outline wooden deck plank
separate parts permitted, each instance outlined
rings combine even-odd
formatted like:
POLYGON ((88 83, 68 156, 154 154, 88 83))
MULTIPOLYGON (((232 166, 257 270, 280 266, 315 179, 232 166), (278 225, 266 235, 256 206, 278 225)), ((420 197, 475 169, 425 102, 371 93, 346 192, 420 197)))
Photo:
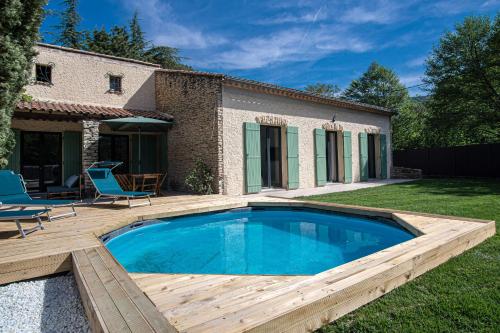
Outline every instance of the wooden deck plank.
POLYGON ((86 312, 93 328, 98 331, 115 332, 140 332, 177 333, 176 329, 172 327, 151 302, 138 288, 119 264, 114 260, 104 247, 76 251, 73 253, 75 277, 77 275, 77 284, 81 293, 86 312))
MULTIPOLYGON (((102 245, 97 236, 140 220, 158 217, 169 217, 246 206, 247 199, 217 196, 188 196, 153 198, 153 206, 129 209, 122 203, 114 206, 101 204, 77 208, 78 216, 45 223, 46 230, 33 233, 25 239, 19 239, 14 223, 0 223, 0 284, 74 269, 77 283, 94 332, 134 331, 177 332, 300 332, 311 331, 345 314, 435 267, 495 234, 495 222, 363 207, 264 198, 260 201, 274 201, 271 205, 285 205, 310 208, 324 208, 328 210, 392 218, 420 237, 312 276, 213 275, 193 274, 128 274, 102 245)), ((255 205, 270 205, 261 202, 255 205)))
POLYGON ((109 270, 107 266, 103 263, 102 259, 97 252, 96 249, 90 249, 85 251, 93 268, 116 307, 126 323, 131 332, 153 332, 153 330, 132 301, 109 270))
POLYGON ((159 332, 168 333, 177 332, 175 328, 160 314, 153 303, 148 299, 144 295, 140 289, 130 278, 126 272, 116 260, 104 247, 95 249, 114 277, 127 292, 128 297, 133 301, 137 308, 152 327, 155 332, 159 332))
MULTIPOLYGON (((57 273, 71 269, 71 264, 68 260, 71 252, 76 250, 100 246, 102 245, 97 236, 146 218, 150 215, 167 217, 180 215, 187 212, 194 213, 247 205, 245 200, 228 198, 219 195, 207 196, 188 196, 162 197, 153 199, 153 206, 129 208, 122 204, 112 205, 99 203, 93 206, 77 206, 77 216, 44 223, 46 229, 31 234, 25 239, 20 239, 15 223, 0 223, 0 284, 12 282, 57 273), (52 257, 50 265, 46 263, 46 259, 52 257)), ((62 209, 56 208, 53 212, 58 213, 62 209)))
POLYGON ((107 332, 131 332, 125 320, 121 314, 113 300, 108 293, 102 281, 94 270, 85 250, 81 250, 73 252, 74 271, 79 277, 77 283, 81 296, 84 298, 83 305, 93 305, 85 310, 89 319, 97 318, 102 321, 98 325, 93 322, 92 327, 100 327, 107 332))

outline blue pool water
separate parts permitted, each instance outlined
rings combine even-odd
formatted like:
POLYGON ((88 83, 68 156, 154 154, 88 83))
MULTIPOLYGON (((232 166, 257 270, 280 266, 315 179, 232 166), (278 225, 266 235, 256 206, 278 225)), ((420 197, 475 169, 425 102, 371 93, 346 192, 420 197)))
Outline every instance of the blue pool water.
POLYGON ((321 272, 413 238, 412 234, 394 224, 371 219, 316 210, 297 210, 290 208, 271 208, 261 209, 249 208, 167 219, 159 223, 133 229, 108 241, 106 246, 128 272, 156 273, 253 274, 308 275, 321 272))

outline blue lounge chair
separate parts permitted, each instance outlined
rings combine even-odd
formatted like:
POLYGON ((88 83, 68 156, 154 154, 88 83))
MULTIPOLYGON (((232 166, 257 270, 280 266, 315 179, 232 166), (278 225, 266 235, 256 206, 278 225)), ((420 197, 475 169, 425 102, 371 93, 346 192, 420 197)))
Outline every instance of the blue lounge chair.
POLYGON ((113 199, 113 203, 120 198, 127 198, 129 208, 148 205, 152 205, 150 197, 156 193, 150 192, 124 191, 121 187, 111 171, 123 162, 95 162, 86 171, 96 190, 96 195, 94 201, 95 202, 102 197, 108 197, 113 199), (135 199, 137 198, 147 198, 149 202, 145 202, 135 205, 131 205, 130 199, 135 199))
POLYGON ((26 210, 4 211, 0 211, 0 221, 15 221, 18 229, 22 237, 25 238, 27 234, 31 233, 37 230, 43 230, 44 228, 41 219, 41 215, 49 212, 49 209, 43 209, 39 210, 26 210), (29 221, 30 222, 36 222, 38 225, 32 228, 27 229, 23 229, 20 223, 21 221, 25 222, 29 221))
POLYGON ((10 170, 0 170, 0 204, 5 206, 20 207, 43 207, 47 209, 57 207, 64 207, 66 206, 71 207, 72 211, 70 212, 52 216, 48 214, 49 221, 69 216, 76 216, 76 213, 74 205, 77 202, 70 200, 56 200, 32 199, 27 192, 25 184, 22 176, 16 174, 10 170))

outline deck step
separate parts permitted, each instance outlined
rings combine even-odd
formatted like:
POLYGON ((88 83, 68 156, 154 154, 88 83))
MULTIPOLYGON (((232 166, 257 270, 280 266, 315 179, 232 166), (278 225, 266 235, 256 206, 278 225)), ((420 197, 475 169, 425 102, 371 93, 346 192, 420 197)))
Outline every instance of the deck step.
POLYGON ((176 333, 177 331, 157 309, 132 280, 123 268, 111 255, 105 247, 101 246, 72 252, 73 269, 82 300, 91 328, 93 332, 153 332, 176 333))

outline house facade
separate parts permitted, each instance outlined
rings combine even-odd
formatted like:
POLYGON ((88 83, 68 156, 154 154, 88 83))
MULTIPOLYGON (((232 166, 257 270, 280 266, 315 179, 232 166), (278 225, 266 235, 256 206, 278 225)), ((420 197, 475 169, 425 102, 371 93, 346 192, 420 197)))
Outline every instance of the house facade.
MULTIPOLYGON (((139 150, 138 132, 116 132, 104 124, 102 120, 121 117, 142 116, 172 121, 172 116, 157 112, 155 105, 155 91, 154 76, 157 65, 44 44, 39 44, 36 48, 38 54, 33 62, 31 81, 25 88, 25 92, 32 100, 18 103, 12 119, 12 127, 16 136, 16 146, 9 160, 9 167, 22 174, 30 191, 44 192, 48 186, 61 185, 70 175, 79 174, 92 163, 99 160, 116 160, 124 162, 119 172, 138 172, 140 163, 143 172, 166 172, 166 151, 167 133, 144 133, 139 150)), ((91 188, 90 180, 86 179, 86 187, 91 188)))
POLYGON ((19 103, 13 117, 12 127, 16 135, 16 147, 9 161, 10 168, 22 174, 32 191, 44 191, 46 185, 59 185, 70 175, 80 173, 93 162, 100 160, 117 160, 125 162, 118 172, 137 173, 168 172, 168 184, 175 189, 183 189, 185 177, 199 158, 211 168, 214 175, 214 192, 232 195, 260 192, 268 188, 308 188, 338 182, 346 183, 362 181, 372 178, 387 178, 392 164, 390 126, 391 111, 382 108, 323 97, 296 90, 219 74, 171 70, 164 70, 153 64, 39 43, 37 47, 38 54, 33 65, 32 80, 25 90, 30 99, 19 103), (165 132, 145 133, 139 141, 137 132, 115 132, 104 124, 103 119, 142 116, 165 120, 172 123, 165 132))
POLYGON ((176 123, 169 132, 169 171, 173 185, 180 185, 196 159, 202 159, 215 171, 216 179, 214 186, 221 193, 235 195, 259 192, 268 188, 278 188, 291 189, 324 186, 329 183, 345 183, 365 181, 371 178, 388 178, 392 163, 390 118, 392 114, 389 110, 374 106, 343 101, 267 84, 218 74, 167 70, 157 70, 156 75, 156 105, 158 110, 172 115, 176 123))

